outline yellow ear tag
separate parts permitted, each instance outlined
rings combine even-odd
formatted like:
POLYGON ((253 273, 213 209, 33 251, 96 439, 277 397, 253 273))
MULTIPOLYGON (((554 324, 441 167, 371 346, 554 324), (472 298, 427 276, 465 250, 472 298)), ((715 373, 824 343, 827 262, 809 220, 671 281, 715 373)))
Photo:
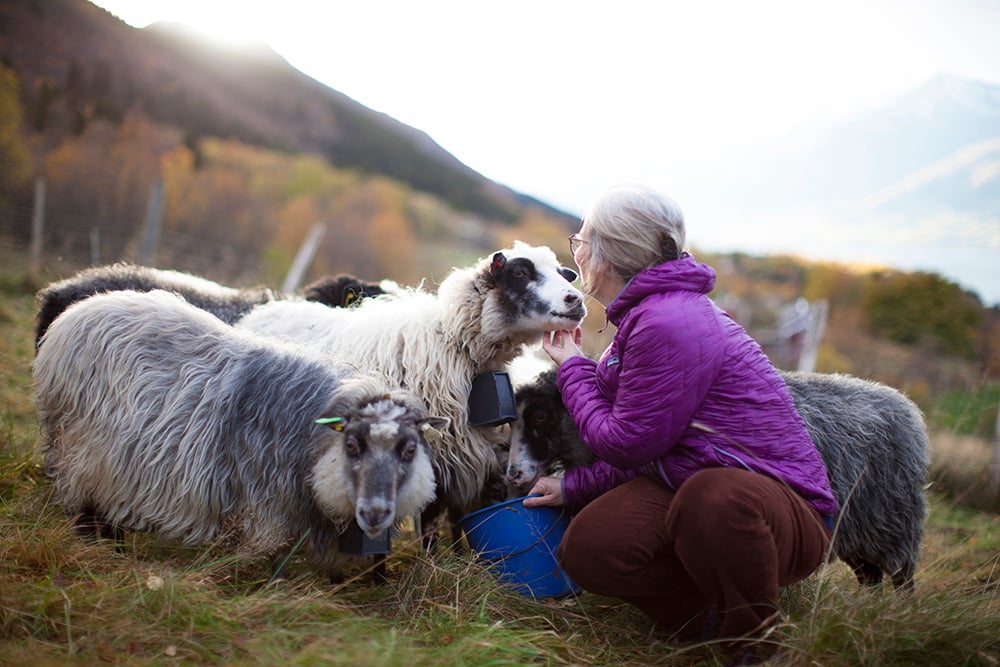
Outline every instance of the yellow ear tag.
POLYGON ((420 426, 420 430, 425 438, 428 442, 438 442, 443 440, 443 434, 437 429, 432 426, 428 423, 425 423, 420 426))
POLYGON ((328 425, 333 430, 340 432, 344 430, 344 420, 340 417, 334 417, 330 418, 320 418, 315 420, 315 424, 328 425))

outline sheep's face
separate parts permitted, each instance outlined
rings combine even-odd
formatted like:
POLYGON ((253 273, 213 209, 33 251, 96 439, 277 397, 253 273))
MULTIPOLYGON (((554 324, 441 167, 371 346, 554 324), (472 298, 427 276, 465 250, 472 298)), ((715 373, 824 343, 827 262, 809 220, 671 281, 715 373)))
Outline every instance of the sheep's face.
POLYGON ((544 439, 536 439, 526 436, 523 417, 512 425, 511 434, 510 450, 506 474, 507 480, 522 494, 528 493, 537 480, 548 470, 553 467, 548 441, 544 439))
POLYGON ((582 294, 570 283, 577 277, 575 272, 559 264, 554 253, 548 247, 533 247, 516 241, 513 250, 499 251, 483 264, 480 282, 485 290, 486 296, 483 308, 483 331, 496 330, 540 335, 546 331, 576 328, 586 315, 582 294))
POLYGON ((381 397, 364 403, 332 425, 332 442, 313 468, 311 482, 314 496, 324 512, 334 520, 343 522, 353 516, 363 531, 371 537, 377 536, 393 525, 398 518, 416 514, 434 498, 435 480, 427 445, 427 433, 446 426, 448 419, 429 417, 400 402, 387 397, 381 397))
POLYGON ((355 304, 365 297, 382 295, 384 291, 380 284, 366 282, 357 277, 350 274, 340 274, 321 278, 305 287, 304 292, 306 300, 318 302, 333 307, 347 307, 355 304))
POLYGON ((594 457, 581 440, 578 431, 562 401, 555 380, 555 371, 546 371, 533 383, 520 388, 516 395, 518 418, 512 425, 510 447, 506 474, 508 482, 522 494, 529 492, 539 477, 592 462, 594 457))

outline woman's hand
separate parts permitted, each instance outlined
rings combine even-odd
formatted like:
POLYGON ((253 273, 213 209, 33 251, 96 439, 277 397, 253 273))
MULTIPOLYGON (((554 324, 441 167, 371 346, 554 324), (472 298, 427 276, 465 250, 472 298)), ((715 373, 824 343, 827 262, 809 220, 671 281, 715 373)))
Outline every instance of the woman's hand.
POLYGON ((532 488, 529 493, 530 495, 539 494, 541 496, 525 498, 522 502, 525 507, 555 506, 560 506, 565 504, 562 493, 562 479, 555 477, 541 477, 532 488))
POLYGON ((543 349, 558 366, 568 359, 575 356, 584 356, 581 346, 582 340, 582 330, 578 327, 574 330, 557 330, 543 334, 542 341, 543 349))

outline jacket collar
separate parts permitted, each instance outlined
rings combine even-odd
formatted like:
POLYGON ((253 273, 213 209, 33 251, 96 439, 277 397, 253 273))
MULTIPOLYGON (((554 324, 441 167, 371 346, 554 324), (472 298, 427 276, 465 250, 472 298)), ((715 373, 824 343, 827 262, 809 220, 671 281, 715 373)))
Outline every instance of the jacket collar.
POLYGON ((714 289, 716 276, 714 269, 706 264, 697 262, 692 255, 686 254, 679 259, 667 262, 642 270, 631 279, 606 309, 608 320, 617 326, 626 312, 650 295, 681 291, 693 292, 701 294, 708 294, 714 289))

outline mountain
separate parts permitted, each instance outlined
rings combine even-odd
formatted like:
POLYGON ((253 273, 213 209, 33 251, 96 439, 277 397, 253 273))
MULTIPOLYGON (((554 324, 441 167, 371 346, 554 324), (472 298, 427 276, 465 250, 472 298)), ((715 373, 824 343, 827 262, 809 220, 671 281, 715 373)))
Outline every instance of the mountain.
POLYGON ((734 249, 765 253, 785 252, 815 259, 895 266, 903 270, 933 271, 974 289, 987 304, 1000 302, 1000 85, 941 74, 881 108, 860 113, 823 128, 812 127, 758 149, 751 156, 735 157, 716 183, 728 196, 717 206, 714 239, 724 239, 734 249))
POLYGON ((799 197, 828 202, 850 202, 863 209, 913 213, 946 211, 983 212, 1000 210, 1000 87, 983 82, 946 75, 940 75, 882 109, 858 116, 831 129, 819 145, 786 166, 786 170, 799 176, 791 182, 800 184, 799 197))
POLYGON ((119 119, 130 109, 140 109, 155 120, 184 129, 191 143, 204 136, 236 139, 249 144, 288 151, 319 154, 336 165, 385 175, 440 197, 457 208, 500 220, 513 220, 522 206, 536 206, 571 225, 576 218, 492 181, 460 162, 423 132, 373 110, 299 72, 264 44, 236 49, 207 42, 178 25, 159 23, 138 31, 87 0, 5 0, 0 5, 0 59, 21 76, 29 123, 51 135, 51 126, 62 122, 70 132, 81 108, 91 115, 119 119))

